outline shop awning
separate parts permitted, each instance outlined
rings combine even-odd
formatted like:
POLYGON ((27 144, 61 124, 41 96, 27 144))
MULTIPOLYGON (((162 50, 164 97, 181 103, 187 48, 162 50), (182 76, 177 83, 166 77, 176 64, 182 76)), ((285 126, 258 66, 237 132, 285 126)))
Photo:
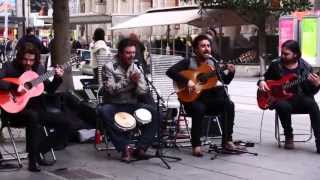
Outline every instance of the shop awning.
MULTIPOLYGON (((109 15, 102 15, 90 14, 84 15, 86 14, 79 14, 81 15, 74 16, 70 16, 70 24, 98 24, 111 23, 111 16, 109 15)), ((44 21, 44 23, 51 24, 53 23, 53 18, 48 16, 39 16, 38 18, 44 21)))
POLYGON ((135 28, 152 26, 156 26, 176 24, 188 24, 193 25, 199 27, 204 27, 209 26, 213 24, 224 26, 228 26, 250 24, 246 22, 239 16, 234 12, 228 9, 210 9, 206 10, 206 12, 201 15, 199 8, 200 7, 192 6, 190 7, 167 8, 161 9, 155 9, 147 11, 143 14, 137 16, 127 21, 118 24, 112 27, 113 30, 120 29, 135 28))

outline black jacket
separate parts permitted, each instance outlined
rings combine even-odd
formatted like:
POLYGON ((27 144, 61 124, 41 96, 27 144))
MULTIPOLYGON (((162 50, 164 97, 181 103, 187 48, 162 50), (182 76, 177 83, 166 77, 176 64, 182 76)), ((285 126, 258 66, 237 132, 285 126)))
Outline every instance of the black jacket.
POLYGON ((45 54, 49 52, 49 51, 37 37, 33 35, 26 35, 24 36, 20 39, 19 40, 17 43, 16 48, 18 50, 23 47, 26 43, 31 43, 36 47, 38 48, 41 54, 45 54))

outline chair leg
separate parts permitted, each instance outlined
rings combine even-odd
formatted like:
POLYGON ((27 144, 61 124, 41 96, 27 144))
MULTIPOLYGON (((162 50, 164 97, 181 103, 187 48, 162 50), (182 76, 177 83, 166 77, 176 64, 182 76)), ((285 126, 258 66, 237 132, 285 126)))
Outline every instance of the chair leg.
POLYGON ((14 152, 17 158, 18 164, 21 169, 22 165, 22 164, 20 156, 15 143, 14 137, 12 133, 11 129, 8 125, 7 127, 10 138, 12 144, 14 149, 14 152))
POLYGON ((215 119, 217 123, 220 135, 222 136, 222 129, 218 116, 216 116, 215 119))
POLYGON ((209 117, 207 126, 206 130, 206 134, 204 142, 205 143, 208 141, 209 133, 211 125, 212 122, 210 122, 214 119, 210 119, 209 117))
MULTIPOLYGON (((56 161, 56 158, 53 148, 50 149, 53 160, 56 161)), ((47 130, 45 126, 43 126, 43 129, 46 136, 48 136, 48 134, 47 130)))
POLYGON ((175 129, 174 142, 174 146, 178 145, 177 144, 177 137, 180 131, 180 121, 182 121, 184 122, 188 137, 191 142, 191 134, 188 121, 186 115, 186 114, 182 106, 181 106, 179 110, 179 113, 176 121, 172 121, 176 124, 174 124, 175 128, 174 131, 175 129), (181 120, 181 116, 184 119, 182 120, 181 120))
POLYGON ((280 135, 281 137, 279 123, 279 118, 277 112, 275 112, 275 138, 277 141, 279 149, 281 146, 281 139, 280 135))
POLYGON ((259 138, 259 144, 263 143, 262 142, 262 129, 263 125, 264 113, 266 111, 263 110, 261 118, 260 125, 259 138))
POLYGON ((186 128, 186 130, 190 140, 191 140, 191 134, 188 121, 186 117, 187 116, 184 116, 184 120, 186 128))

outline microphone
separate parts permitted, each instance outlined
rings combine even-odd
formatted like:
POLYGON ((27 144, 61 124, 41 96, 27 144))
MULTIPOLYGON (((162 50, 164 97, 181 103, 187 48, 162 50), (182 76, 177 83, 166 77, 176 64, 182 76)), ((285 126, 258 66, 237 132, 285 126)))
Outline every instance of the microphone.
POLYGON ((134 64, 136 64, 139 68, 140 64, 140 63, 138 59, 134 59, 134 64))
POLYGON ((136 64, 136 65, 141 72, 142 73, 144 74, 144 71, 140 62, 138 59, 134 59, 134 64, 136 64))
POLYGON ((204 54, 204 56, 207 60, 208 59, 212 60, 215 64, 220 62, 214 57, 210 54, 204 54))

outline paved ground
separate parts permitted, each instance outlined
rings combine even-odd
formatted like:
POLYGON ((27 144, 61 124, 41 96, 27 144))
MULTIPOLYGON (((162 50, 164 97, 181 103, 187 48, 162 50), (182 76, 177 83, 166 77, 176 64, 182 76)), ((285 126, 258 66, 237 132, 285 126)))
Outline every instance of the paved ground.
MULTIPOLYGON (((121 163, 118 159, 120 155, 113 152, 109 158, 105 152, 98 152, 94 149, 92 144, 76 144, 68 146, 65 150, 56 152, 58 160, 54 166, 45 169, 40 173, 31 173, 26 169, 28 161, 24 160, 24 167, 18 171, 4 172, 0 172, 0 180, 13 179, 44 179, 48 180, 67 179, 94 179, 141 180, 145 179, 162 180, 168 179, 173 180, 192 180, 196 179, 203 180, 222 179, 226 180, 251 179, 263 180, 272 179, 287 179, 296 180, 301 179, 318 180, 320 173, 320 155, 315 153, 314 139, 306 143, 296 143, 296 149, 290 151, 278 148, 274 137, 274 113, 270 111, 265 111, 262 132, 262 143, 259 143, 259 131, 262 112, 256 105, 256 79, 249 78, 247 79, 241 78, 233 81, 229 89, 231 96, 236 105, 236 120, 234 138, 246 141, 250 141, 258 143, 254 148, 249 148, 250 151, 259 153, 258 157, 249 154, 235 155, 220 155, 214 160, 209 160, 214 154, 207 154, 201 158, 196 158, 191 156, 191 150, 188 148, 178 150, 176 149, 165 149, 164 154, 181 157, 183 161, 175 162, 169 162, 172 168, 171 170, 166 169, 163 163, 158 159, 154 159, 146 161, 141 161, 130 164, 121 163)), ((306 116, 294 116, 294 130, 302 132, 306 132, 309 125, 309 118, 306 116)))

